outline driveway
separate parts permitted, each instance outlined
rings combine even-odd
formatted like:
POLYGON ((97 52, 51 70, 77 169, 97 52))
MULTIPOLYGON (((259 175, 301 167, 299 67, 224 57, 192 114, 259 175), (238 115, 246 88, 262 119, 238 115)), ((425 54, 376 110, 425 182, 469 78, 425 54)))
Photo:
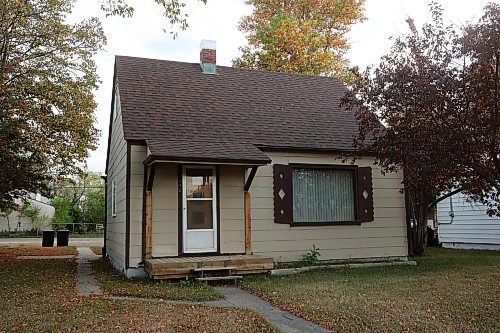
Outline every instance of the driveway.
MULTIPOLYGON (((6 246, 10 247, 21 246, 41 246, 42 242, 42 238, 0 238, 0 246, 6 246)), ((82 247, 103 247, 104 243, 104 238, 71 238, 70 236, 69 242, 69 246, 82 247)), ((57 244, 57 240, 55 238, 54 242, 54 246, 58 245, 57 244)))

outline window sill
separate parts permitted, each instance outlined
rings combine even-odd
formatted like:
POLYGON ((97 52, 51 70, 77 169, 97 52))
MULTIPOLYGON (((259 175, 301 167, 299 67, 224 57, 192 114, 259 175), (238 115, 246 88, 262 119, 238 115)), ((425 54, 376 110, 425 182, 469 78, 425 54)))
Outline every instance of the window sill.
POLYGON ((332 222, 294 222, 290 223, 291 228, 292 227, 297 227, 316 226, 322 226, 343 225, 357 225, 357 226, 361 225, 361 221, 334 221, 332 222))

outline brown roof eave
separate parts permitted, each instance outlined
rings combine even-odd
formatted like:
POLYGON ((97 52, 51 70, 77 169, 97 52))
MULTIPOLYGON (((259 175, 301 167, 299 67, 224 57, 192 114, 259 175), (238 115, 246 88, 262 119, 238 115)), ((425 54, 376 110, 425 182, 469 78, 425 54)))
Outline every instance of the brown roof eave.
POLYGON ((354 149, 350 150, 343 149, 321 148, 316 148, 294 147, 273 146, 259 145, 254 145, 258 148, 263 151, 279 151, 296 152, 309 153, 336 154, 346 156, 376 156, 375 152, 369 149, 363 150, 358 150, 354 149))
POLYGON ((210 163, 217 164, 234 165, 238 165, 261 166, 266 165, 271 163, 270 159, 261 160, 259 159, 233 159, 213 158, 183 157, 153 155, 149 155, 142 163, 147 166, 159 162, 184 163, 210 163))

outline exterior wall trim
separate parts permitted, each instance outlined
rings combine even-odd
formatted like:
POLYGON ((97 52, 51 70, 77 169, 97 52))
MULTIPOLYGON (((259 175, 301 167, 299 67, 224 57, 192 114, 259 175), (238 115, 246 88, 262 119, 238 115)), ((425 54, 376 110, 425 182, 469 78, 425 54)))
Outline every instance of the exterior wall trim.
POLYGON ((146 191, 148 172, 148 167, 144 165, 143 170, 143 188, 142 213, 141 240, 141 255, 143 264, 146 258, 146 191))
POLYGON ((130 189, 131 167, 131 148, 132 144, 127 141, 127 145, 126 168, 126 220, 125 243, 125 269, 129 269, 130 257, 130 189))
POLYGON ((108 200, 107 202, 108 196, 108 179, 107 175, 100 177, 104 180, 105 184, 104 199, 105 205, 104 209, 106 220, 105 218, 104 231, 104 236, 102 252, 102 256, 104 259, 107 255, 106 254, 106 246, 108 218, 108 200))

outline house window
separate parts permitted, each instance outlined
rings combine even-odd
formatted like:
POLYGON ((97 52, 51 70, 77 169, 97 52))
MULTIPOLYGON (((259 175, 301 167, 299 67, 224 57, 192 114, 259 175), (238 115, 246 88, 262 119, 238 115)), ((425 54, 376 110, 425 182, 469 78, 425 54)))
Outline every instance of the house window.
POLYGON ((292 173, 293 203, 293 222, 302 223, 313 222, 311 223, 326 222, 356 221, 355 182, 355 169, 298 168, 293 168, 292 173))
POLYGON ((111 208, 112 216, 115 217, 116 215, 116 184, 114 178, 112 182, 111 193, 111 208))
POLYGON ((113 114, 113 120, 116 120, 121 107, 120 100, 120 96, 119 92, 118 87, 116 84, 115 93, 114 101, 113 114))

